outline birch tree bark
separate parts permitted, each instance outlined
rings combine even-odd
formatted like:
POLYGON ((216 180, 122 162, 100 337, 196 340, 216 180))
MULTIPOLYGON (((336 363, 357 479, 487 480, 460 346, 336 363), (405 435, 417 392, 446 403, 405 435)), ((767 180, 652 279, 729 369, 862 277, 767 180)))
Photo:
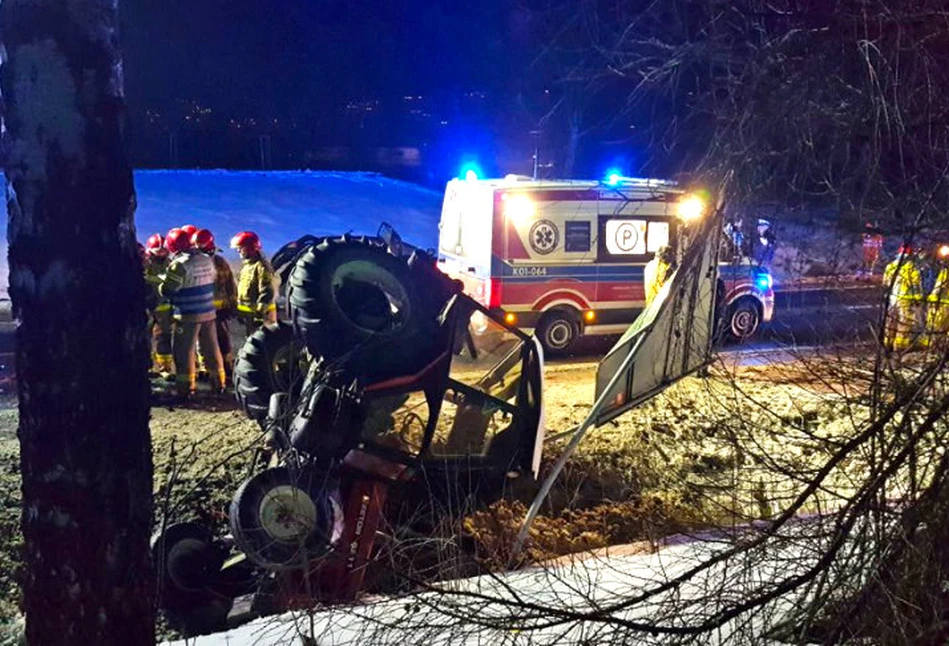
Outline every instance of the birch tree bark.
POLYGON ((0 34, 7 56, 2 69, 4 108, 4 165, 7 183, 10 290, 17 325, 16 354, 26 572, 22 585, 28 644, 153 644, 154 616, 148 540, 151 520, 152 461, 150 447, 148 361, 143 280, 133 221, 135 202, 131 168, 125 152, 122 64, 117 42, 117 0, 5 0, 0 8, 0 34))

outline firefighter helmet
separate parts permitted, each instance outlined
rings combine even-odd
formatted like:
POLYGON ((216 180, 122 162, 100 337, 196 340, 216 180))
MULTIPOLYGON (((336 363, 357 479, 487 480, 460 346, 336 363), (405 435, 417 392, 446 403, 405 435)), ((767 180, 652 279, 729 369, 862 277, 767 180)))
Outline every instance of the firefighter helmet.
POLYGON ((194 235, 198 231, 198 227, 192 224, 187 224, 180 227, 183 231, 185 231, 189 237, 194 235))
POLYGON ((257 234, 253 232, 245 231, 237 234, 232 238, 230 245, 233 249, 249 248, 254 252, 260 253, 261 249, 261 243, 257 234))
POLYGON ((207 229, 198 229, 191 237, 191 242, 192 246, 202 251, 209 253, 213 253, 216 251, 215 240, 212 232, 207 229))
POLYGON ((164 239, 160 233, 153 233, 147 240, 145 246, 146 253, 151 256, 162 258, 168 256, 168 251, 164 245, 164 239))
POLYGON ((909 243, 902 243, 898 249, 898 255, 910 255, 916 253, 917 249, 913 244, 909 243))
POLYGON ((170 230, 167 234, 165 240, 165 246, 170 253, 174 254, 186 251, 191 248, 191 244, 190 235, 182 228, 176 228, 170 230))

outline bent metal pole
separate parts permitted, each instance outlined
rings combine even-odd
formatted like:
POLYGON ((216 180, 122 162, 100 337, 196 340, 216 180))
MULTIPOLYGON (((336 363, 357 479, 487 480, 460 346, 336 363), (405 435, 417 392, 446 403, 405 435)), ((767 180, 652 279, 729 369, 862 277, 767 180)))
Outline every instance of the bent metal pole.
POLYGON ((630 364, 633 360, 644 337, 640 336, 630 350, 604 390, 594 404, 587 416, 577 428, 569 444, 553 466, 550 474, 546 477, 540 490, 535 497, 523 521, 515 542, 509 561, 509 567, 522 549, 532 524, 539 512, 540 508, 565 465, 567 460, 572 456, 586 432, 594 422, 621 377, 625 376, 630 364))

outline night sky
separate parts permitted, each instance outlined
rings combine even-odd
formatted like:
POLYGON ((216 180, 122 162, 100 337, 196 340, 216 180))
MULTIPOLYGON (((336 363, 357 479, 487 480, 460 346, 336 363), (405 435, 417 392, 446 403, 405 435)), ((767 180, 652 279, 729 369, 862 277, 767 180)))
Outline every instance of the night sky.
MULTIPOLYGON (((435 0, 126 0, 121 3, 122 38, 133 163, 141 167, 195 167, 262 168, 259 136, 271 136, 272 159, 267 168, 323 168, 396 171, 373 163, 373 147, 402 146, 422 148, 423 168, 399 170, 415 180, 440 183, 467 157, 479 159, 486 173, 531 172, 535 148, 555 174, 564 156, 565 112, 552 120, 547 114, 558 101, 558 75, 564 72, 542 56, 552 16, 546 0, 491 0, 481 3, 435 0), (320 151, 337 145, 353 150, 346 161, 319 161, 320 151), (426 105, 409 104, 405 96, 424 96, 426 105), (196 106, 210 111, 195 121, 196 106)), ((625 139, 629 131, 621 126, 617 132, 598 132, 583 139, 575 172, 600 173, 617 158, 625 171, 633 170, 625 139), (607 150, 597 143, 619 141, 607 150)), ((562 7, 553 21, 558 28, 573 15, 562 7)), ((608 117, 617 111, 612 98, 598 106, 608 117)), ((591 122, 605 121, 590 110, 591 122)))
POLYGON ((213 108, 252 114, 303 114, 322 104, 346 98, 382 98, 403 93, 473 88, 503 91, 526 59, 528 14, 510 2, 465 3, 454 1, 406 0, 399 2, 366 0, 138 0, 122 2, 123 39, 129 107, 134 111, 146 107, 159 109, 176 99, 196 99, 213 108))

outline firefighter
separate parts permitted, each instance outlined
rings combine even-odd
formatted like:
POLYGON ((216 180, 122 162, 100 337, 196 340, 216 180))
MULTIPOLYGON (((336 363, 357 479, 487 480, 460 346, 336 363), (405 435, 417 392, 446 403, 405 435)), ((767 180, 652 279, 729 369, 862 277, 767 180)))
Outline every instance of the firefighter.
POLYGON ((228 262, 219 254, 212 232, 206 229, 199 229, 192 237, 192 245, 200 252, 205 254, 212 259, 215 271, 214 297, 216 332, 225 372, 228 381, 230 381, 233 365, 233 352, 230 334, 230 320, 235 316, 237 309, 237 289, 233 273, 228 262))
POLYGON ((675 261, 675 250, 670 246, 662 246, 656 253, 653 258, 644 268, 644 278, 645 302, 647 307, 655 300, 664 284, 672 272, 675 261))
POLYGON ((148 238, 145 245, 145 261, 144 268, 146 281, 149 292, 149 321, 153 344, 153 361, 154 371, 167 378, 174 374, 172 347, 174 324, 172 304, 166 299, 159 295, 158 288, 169 265, 169 253, 165 246, 163 237, 158 232, 148 238))
POLYGON ((193 249, 190 236, 181 228, 169 230, 165 243, 173 258, 159 287, 160 296, 168 298, 178 311, 179 317, 173 350, 176 368, 176 390, 181 399, 188 399, 196 390, 196 351, 198 345, 207 361, 207 366, 212 378, 212 390, 222 394, 225 384, 225 374, 216 332, 213 296, 215 279, 214 264, 210 257, 193 249))
POLYGON ((238 282, 238 314, 243 321, 249 335, 263 324, 276 322, 276 313, 274 279, 274 273, 270 264, 262 255, 260 239, 255 233, 246 231, 237 234, 231 241, 231 247, 238 250, 243 260, 238 282))
POLYGON ((912 246, 905 244, 900 247, 896 258, 885 267, 883 281, 889 289, 887 320, 884 333, 884 345, 888 350, 901 351, 910 349, 921 337, 923 297, 922 275, 912 246))
POLYGON ((929 344, 944 350, 949 343, 949 244, 944 244, 939 246, 936 252, 936 277, 934 285, 927 298, 926 327, 929 344))
POLYGON ((883 236, 879 229, 872 223, 866 223, 862 241, 863 263, 863 271, 868 276, 872 276, 879 260, 883 245, 883 236))

